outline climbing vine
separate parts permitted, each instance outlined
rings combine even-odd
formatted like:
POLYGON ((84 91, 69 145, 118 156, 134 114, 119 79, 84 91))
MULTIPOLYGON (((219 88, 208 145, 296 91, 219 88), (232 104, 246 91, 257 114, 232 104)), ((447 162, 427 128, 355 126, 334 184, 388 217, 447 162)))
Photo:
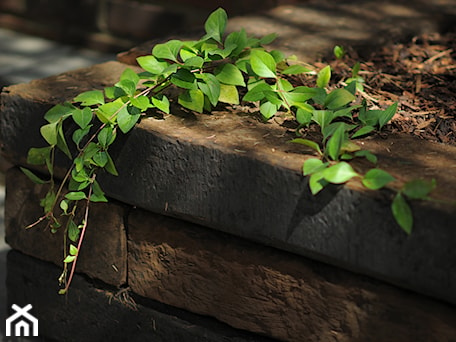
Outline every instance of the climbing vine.
MULTIPOLYGON (((383 110, 369 108, 367 101, 359 101, 357 94, 362 91, 362 78, 358 75, 359 63, 352 67, 352 77, 346 80, 344 87, 330 90, 331 68, 327 66, 318 71, 276 50, 268 51, 264 46, 276 39, 273 33, 260 39, 251 37, 243 30, 224 35, 228 16, 223 9, 216 9, 205 22, 205 35, 197 41, 171 40, 165 43, 155 45, 150 55, 140 57, 136 60, 144 71, 138 73, 127 67, 115 85, 101 90, 92 90, 81 93, 70 102, 55 105, 44 116, 47 123, 39 130, 48 146, 29 149, 27 162, 32 165, 45 165, 51 178, 43 179, 24 167, 23 172, 37 184, 48 184, 48 191, 40 203, 45 213, 28 229, 45 220, 53 233, 64 228, 65 245, 64 268, 59 280, 61 287, 59 293, 65 294, 70 286, 87 227, 90 204, 94 202, 108 202, 97 178, 101 171, 118 176, 115 164, 109 153, 109 149, 119 133, 127 134, 141 118, 151 110, 170 113, 170 103, 177 101, 180 106, 197 113, 210 112, 220 103, 235 105, 242 101, 256 105, 264 120, 269 120, 279 112, 294 117, 299 125, 296 131, 298 137, 291 142, 305 145, 315 151, 315 156, 306 160, 303 166, 303 175, 308 176, 311 193, 316 194, 329 184, 341 184, 357 177, 366 188, 376 190, 383 188, 395 180, 389 173, 376 167, 377 157, 357 144, 355 139, 380 130, 391 120, 398 106, 394 104, 383 110), (59 186, 54 176, 55 155, 58 149, 71 160, 71 164, 59 186), (354 158, 365 158, 375 166, 363 175, 355 171, 348 161, 354 158), (315 87, 293 85, 291 77, 305 74, 315 77, 315 87), (322 138, 317 141, 302 136, 302 128, 318 125, 322 138), (63 127, 65 120, 72 120, 77 127, 72 134, 69 145, 63 127)), ((419 180, 408 183, 394 196, 391 207, 393 215, 399 225, 407 234, 411 233, 414 220, 407 199, 426 199, 436 183, 419 180)), ((345 52, 337 46, 334 51, 338 58, 345 52)))

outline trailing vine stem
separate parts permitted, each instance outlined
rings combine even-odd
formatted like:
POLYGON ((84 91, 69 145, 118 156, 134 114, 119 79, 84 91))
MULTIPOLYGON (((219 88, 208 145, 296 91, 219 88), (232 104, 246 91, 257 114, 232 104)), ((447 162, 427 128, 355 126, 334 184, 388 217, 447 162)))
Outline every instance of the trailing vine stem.
MULTIPOLYGON (((205 24, 206 34, 198 41, 171 40, 165 43, 155 45, 150 55, 138 57, 137 61, 144 72, 137 73, 126 67, 116 85, 100 90, 90 90, 77 95, 71 102, 55 105, 44 115, 47 122, 39 131, 49 146, 29 149, 27 160, 30 165, 46 165, 50 175, 50 181, 43 180, 28 169, 22 169, 27 176, 38 184, 51 184, 47 193, 40 203, 45 214, 26 228, 31 228, 47 219, 53 233, 62 226, 55 214, 58 202, 62 212, 60 216, 66 217, 64 240, 64 268, 58 283, 65 285, 58 293, 67 293, 75 274, 77 262, 88 225, 90 203, 108 201, 97 180, 97 175, 101 170, 117 177, 118 173, 109 152, 109 146, 115 142, 118 131, 127 134, 149 109, 170 114, 170 102, 164 91, 172 86, 178 91, 178 97, 170 99, 188 110, 199 113, 210 112, 220 103, 236 105, 242 101, 255 105, 265 121, 284 113, 298 121, 297 138, 291 141, 310 148, 314 157, 307 159, 303 166, 303 175, 308 177, 310 191, 317 195, 328 183, 341 184, 357 177, 367 189, 378 190, 397 180, 389 173, 376 167, 377 157, 356 144, 356 139, 380 130, 391 120, 397 110, 397 103, 381 110, 369 108, 368 100, 362 98, 364 81, 359 75, 359 62, 352 67, 352 75, 340 88, 330 85, 331 69, 329 65, 317 71, 276 50, 268 51, 264 46, 275 40, 275 33, 259 39, 248 36, 244 29, 224 36, 227 20, 226 12, 221 7, 210 15, 205 24), (55 148, 63 152, 72 162, 56 192, 54 178, 55 148), (70 137, 78 152, 74 158, 70 152, 62 124, 70 117, 77 126, 70 137), (365 158, 375 166, 363 175, 355 171, 348 162, 355 158, 365 158), (291 84, 289 76, 315 75, 315 87, 291 84), (319 126, 321 139, 315 142, 301 135, 301 129, 311 125, 319 126), (76 224, 76 211, 81 200, 85 203, 83 220, 76 224), (239 87, 245 94, 240 98, 239 87), (68 275, 68 266, 71 262, 71 269, 68 275)), ((407 199, 426 199, 435 186, 435 181, 416 180, 408 183, 395 194, 391 206, 393 216, 405 233, 411 234, 413 218, 407 199)), ((336 57, 343 58, 343 49, 338 46, 336 57)))

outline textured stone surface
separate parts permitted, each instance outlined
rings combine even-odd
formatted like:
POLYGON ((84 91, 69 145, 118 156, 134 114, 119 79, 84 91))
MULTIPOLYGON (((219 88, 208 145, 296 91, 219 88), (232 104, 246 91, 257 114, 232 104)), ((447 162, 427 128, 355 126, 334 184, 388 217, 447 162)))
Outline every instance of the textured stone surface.
POLYGON ((129 216, 129 285, 134 292, 161 302, 202 314, 212 316, 235 327, 268 335, 286 341, 452 341, 456 338, 456 308, 384 284, 358 275, 343 271, 287 253, 257 245, 192 224, 135 209, 129 216))
MULTIPOLYGON (((120 136, 110 152, 117 163, 120 176, 99 178, 108 195, 125 203, 138 206, 151 211, 177 217, 249 239, 383 279, 398 285, 409 288, 456 303, 456 249, 452 248, 456 237, 454 226, 456 214, 453 206, 443 203, 413 203, 415 226, 412 236, 406 236, 395 223, 390 212, 391 192, 376 194, 361 191, 355 182, 346 187, 330 187, 315 197, 310 194, 306 180, 301 174, 301 166, 310 151, 300 146, 286 143, 295 135, 274 121, 264 124, 242 113, 220 112, 209 115, 185 114, 173 108, 174 115, 166 116, 165 120, 146 118, 127 136, 120 136)), ((27 149, 44 145, 39 130, 43 115, 49 105, 72 97, 83 90, 105 86, 115 81, 126 65, 111 62, 91 68, 8 88, 1 94, 0 135, 3 153, 16 164, 24 164, 27 149)), ((455 167, 456 148, 423 141, 407 136, 393 136, 386 138, 369 139, 359 142, 379 156, 379 164, 401 181, 423 177, 436 178, 439 186, 435 194, 438 198, 451 201, 456 197, 456 181, 448 170, 455 167)), ((355 163, 355 168, 365 169, 366 165, 355 163)))
MULTIPOLYGON (((26 226, 34 222, 43 215, 42 209, 39 205, 39 201, 47 191, 43 186, 35 185, 17 169, 13 168, 8 170, 6 179, 7 189, 5 214, 5 225, 6 241, 11 247, 24 253, 46 261, 50 261, 61 267, 63 258, 63 229, 55 234, 51 233, 44 222, 30 229, 25 229, 26 226)), ((77 271, 81 272, 115 286, 126 284, 127 268, 126 234, 123 220, 126 208, 122 205, 112 203, 104 204, 98 203, 91 205, 88 228, 77 265, 77 271)))
MULTIPOLYGON (((27 256, 15 251, 10 251, 7 257, 8 276, 7 281, 8 305, 16 304, 22 307, 28 304, 33 306, 31 312, 39 321, 39 335, 55 341, 76 342, 84 341, 173 342, 272 342, 272 340, 233 329, 212 319, 196 315, 161 304, 130 296, 130 292, 125 289, 119 292, 98 286, 77 275, 68 294, 64 296, 58 295, 55 286, 55 279, 61 271, 58 267, 27 256)), ((0 329, 4 329, 6 325, 2 324, 0 329)))

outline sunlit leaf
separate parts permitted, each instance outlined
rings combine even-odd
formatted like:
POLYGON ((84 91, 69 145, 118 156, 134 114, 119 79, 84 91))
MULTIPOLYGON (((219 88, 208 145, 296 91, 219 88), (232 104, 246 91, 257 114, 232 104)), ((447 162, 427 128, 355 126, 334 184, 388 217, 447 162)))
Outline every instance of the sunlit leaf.
POLYGON ((305 176, 313 174, 317 172, 319 172, 326 168, 328 165, 328 163, 324 163, 321 159, 315 158, 310 158, 305 161, 303 165, 303 175, 305 176))
POLYGON ((332 91, 327 95, 324 104, 327 108, 333 110, 338 109, 342 107, 355 100, 355 96, 348 91, 342 88, 340 88, 332 91))
POLYGON ((88 106, 104 104, 105 103, 104 99, 104 95, 102 91, 98 90, 90 90, 92 91, 87 91, 80 94, 75 97, 73 101, 76 102, 81 102, 82 107, 83 106, 88 106))
POLYGON ((267 78, 276 78, 276 63, 273 57, 268 53, 264 51, 258 50, 251 50, 251 66, 256 75, 267 78))
POLYGON ((330 80, 331 76, 331 68, 329 65, 320 70, 320 71, 317 75, 317 79, 316 84, 317 82, 317 87, 321 88, 325 88, 328 84, 330 80))
POLYGON ((152 54, 157 58, 171 60, 175 62, 177 62, 177 56, 179 55, 179 51, 182 46, 182 41, 176 40, 171 40, 165 43, 155 45, 152 50, 152 54))
POLYGON ((196 89, 192 90, 187 90, 180 94, 178 98, 178 100, 179 104, 188 109, 196 112, 201 113, 203 112, 204 102, 204 96, 203 92, 199 89, 196 89))
POLYGON ((219 101, 224 103, 235 104, 239 104, 239 94, 237 89, 235 85, 230 85, 220 84, 220 92, 219 101))
POLYGON ((362 182, 364 186, 372 190, 377 190, 381 188, 382 188, 389 183, 394 181, 396 179, 387 172, 383 170, 374 168, 370 170, 366 173, 362 179, 362 182))
POLYGON ((245 86, 244 78, 240 70, 234 65, 230 63, 226 63, 228 64, 223 64, 216 68, 214 72, 216 77, 219 82, 229 85, 241 86, 245 86))
POLYGON ((384 125, 390 121, 395 114, 397 110, 398 103, 396 102, 383 111, 379 117, 379 128, 381 129, 384 125))
POLYGON ((211 38, 215 40, 220 43, 222 42, 222 37, 226 27, 227 21, 227 15, 224 9, 220 8, 211 13, 205 23, 204 28, 205 26, 206 35, 201 39, 209 39, 211 38))
POLYGON ((348 163, 344 162, 338 162, 338 163, 328 168, 323 171, 323 176, 328 182, 336 184, 341 184, 346 182, 354 177, 359 176, 348 163))
POLYGON ((79 200, 86 199, 86 194, 84 192, 80 191, 76 192, 70 192, 65 195, 65 199, 66 198, 69 200, 73 200, 77 201, 79 200))

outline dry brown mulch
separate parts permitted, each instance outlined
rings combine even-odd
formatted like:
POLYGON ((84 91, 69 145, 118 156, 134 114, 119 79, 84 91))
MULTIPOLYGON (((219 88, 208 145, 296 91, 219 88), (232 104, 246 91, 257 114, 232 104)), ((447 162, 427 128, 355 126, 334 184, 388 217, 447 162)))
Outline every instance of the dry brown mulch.
MULTIPOLYGON (((415 135, 421 138, 456 146, 456 33, 449 33, 444 35, 432 34, 416 37, 406 44, 396 44, 385 47, 373 54, 367 61, 361 62, 361 70, 359 74, 365 81, 365 92, 370 105, 384 108, 394 102, 399 102, 398 111, 387 129, 396 132, 403 132, 415 135)), ((334 60, 330 62, 334 70, 335 76, 343 80, 350 76, 350 67, 360 60, 355 53, 351 53, 342 60, 334 60)))

